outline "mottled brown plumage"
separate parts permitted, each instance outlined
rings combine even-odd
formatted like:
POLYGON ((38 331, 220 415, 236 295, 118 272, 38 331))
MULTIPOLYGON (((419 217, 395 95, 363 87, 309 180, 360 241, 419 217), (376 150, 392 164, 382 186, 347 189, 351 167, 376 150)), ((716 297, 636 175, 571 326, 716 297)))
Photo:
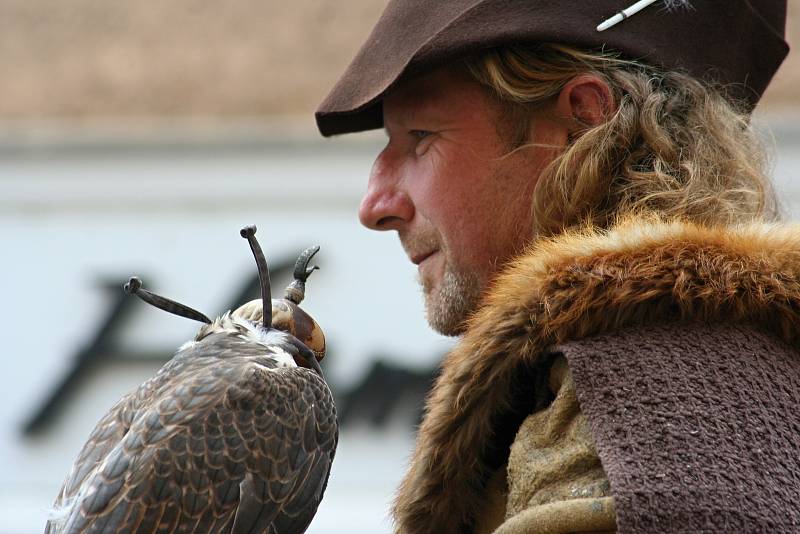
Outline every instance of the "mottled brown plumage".
POLYGON ((311 350, 290 333, 258 324, 261 313, 250 303, 208 324, 147 382, 119 401, 97 425, 79 455, 58 496, 46 532, 255 532, 288 533, 303 532, 314 516, 326 486, 337 443, 336 412, 332 397, 311 350))

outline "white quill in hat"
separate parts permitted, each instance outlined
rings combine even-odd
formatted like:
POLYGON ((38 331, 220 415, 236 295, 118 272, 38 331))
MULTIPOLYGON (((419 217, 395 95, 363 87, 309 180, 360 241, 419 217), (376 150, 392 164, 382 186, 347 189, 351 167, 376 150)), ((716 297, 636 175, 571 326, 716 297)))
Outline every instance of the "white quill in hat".
MULTIPOLYGON (((597 26, 597 31, 601 32, 612 27, 642 10, 660 0, 640 0, 629 7, 622 10, 613 16, 607 19, 597 26)), ((690 0, 662 0, 668 10, 674 9, 680 7, 691 8, 690 0)))

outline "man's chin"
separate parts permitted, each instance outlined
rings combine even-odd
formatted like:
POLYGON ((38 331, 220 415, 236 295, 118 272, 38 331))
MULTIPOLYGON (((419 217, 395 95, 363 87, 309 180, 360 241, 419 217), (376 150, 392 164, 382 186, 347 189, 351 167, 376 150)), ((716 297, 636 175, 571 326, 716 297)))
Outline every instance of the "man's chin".
POLYGON ((458 336, 464 333, 467 319, 475 310, 480 299, 480 285, 476 277, 463 274, 455 274, 446 270, 439 287, 429 287, 423 282, 423 289, 425 297, 426 317, 431 328, 443 335, 450 336, 458 336))

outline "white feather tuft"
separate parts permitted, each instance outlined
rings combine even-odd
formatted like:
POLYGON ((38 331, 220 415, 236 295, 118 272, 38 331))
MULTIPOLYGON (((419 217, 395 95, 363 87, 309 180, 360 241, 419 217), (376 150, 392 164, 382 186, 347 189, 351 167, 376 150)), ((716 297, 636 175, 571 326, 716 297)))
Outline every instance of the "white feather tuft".
POLYGON ((60 506, 55 506, 47 510, 47 515, 48 523, 55 532, 60 532, 65 526, 73 511, 73 509, 85 492, 85 488, 81 488, 77 495, 65 500, 60 506))
POLYGON ((271 345, 267 347, 273 351, 270 356, 276 363, 278 368, 294 368, 298 367, 293 357, 288 353, 280 346, 271 345))
POLYGON ((293 368, 297 366, 295 359, 282 347, 289 343, 289 334, 279 330, 272 328, 266 330, 258 325, 252 323, 248 320, 236 320, 237 324, 244 327, 246 331, 245 338, 258 343, 262 345, 270 351, 269 355, 277 364, 279 368, 284 367, 288 367, 293 368))
POLYGON ((47 510, 47 519, 57 530, 64 525, 63 524, 69 516, 72 510, 74 500, 70 499, 61 506, 54 507, 47 510))

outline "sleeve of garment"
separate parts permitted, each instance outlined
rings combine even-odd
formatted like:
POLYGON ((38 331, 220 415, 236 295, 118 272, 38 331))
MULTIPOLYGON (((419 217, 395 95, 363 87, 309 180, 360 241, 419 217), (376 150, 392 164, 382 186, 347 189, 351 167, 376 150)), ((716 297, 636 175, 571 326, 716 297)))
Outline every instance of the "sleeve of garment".
POLYGON ((498 534, 537 533, 555 534, 585 532, 616 532, 616 517, 608 479, 600 462, 585 416, 581 413, 571 372, 564 357, 559 355, 555 358, 550 371, 549 386, 555 398, 547 407, 528 416, 520 427, 511 448, 507 469, 507 493, 505 521, 494 531, 498 534))

